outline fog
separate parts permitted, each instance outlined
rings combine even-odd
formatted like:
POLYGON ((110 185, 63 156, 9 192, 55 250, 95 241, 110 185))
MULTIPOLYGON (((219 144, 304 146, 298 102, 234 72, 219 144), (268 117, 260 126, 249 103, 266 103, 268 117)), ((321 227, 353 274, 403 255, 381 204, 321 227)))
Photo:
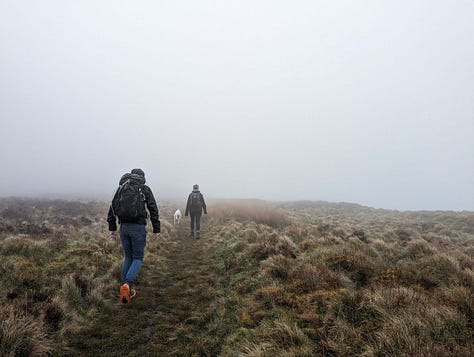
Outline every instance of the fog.
POLYGON ((185 198, 196 182, 208 198, 258 198, 272 200, 320 200, 353 202, 380 208, 474 210, 474 6, 471 0, 447 1, 169 1, 0 1, 0 196, 73 195, 110 197, 123 173, 137 167, 144 169, 147 181, 158 199, 185 198))

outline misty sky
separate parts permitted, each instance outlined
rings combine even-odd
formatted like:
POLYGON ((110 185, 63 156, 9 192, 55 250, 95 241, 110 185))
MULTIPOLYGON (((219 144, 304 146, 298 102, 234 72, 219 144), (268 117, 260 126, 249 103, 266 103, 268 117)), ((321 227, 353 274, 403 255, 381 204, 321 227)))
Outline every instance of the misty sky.
POLYGON ((122 173, 141 166, 157 198, 186 197, 195 182, 207 197, 348 201, 376 207, 402 209, 474 209, 474 4, 473 0, 271 1, 38 1, 0 0, 0 196, 56 194, 112 195, 122 173))

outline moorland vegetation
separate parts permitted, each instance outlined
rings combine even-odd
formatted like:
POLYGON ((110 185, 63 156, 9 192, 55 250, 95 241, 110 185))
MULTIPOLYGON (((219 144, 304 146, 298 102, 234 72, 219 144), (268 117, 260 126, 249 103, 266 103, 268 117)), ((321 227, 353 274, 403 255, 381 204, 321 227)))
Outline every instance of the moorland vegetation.
POLYGON ((200 241, 190 240, 185 220, 179 228, 171 226, 171 215, 179 205, 169 202, 161 204, 162 234, 159 240, 149 238, 144 264, 137 281, 138 296, 131 305, 118 305, 117 290, 120 277, 121 249, 119 244, 109 239, 105 219, 108 204, 101 202, 19 199, 0 199, 0 284, 0 355, 23 356, 38 355, 127 355, 214 356, 401 356, 474 356, 474 212, 403 212, 375 209, 347 203, 305 202, 222 201, 212 204, 203 222, 203 236, 200 241))

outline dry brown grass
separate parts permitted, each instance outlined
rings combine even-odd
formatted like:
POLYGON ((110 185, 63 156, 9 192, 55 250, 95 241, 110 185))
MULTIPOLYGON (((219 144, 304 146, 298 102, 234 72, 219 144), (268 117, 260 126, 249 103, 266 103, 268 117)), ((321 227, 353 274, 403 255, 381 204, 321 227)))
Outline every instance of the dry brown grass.
MULTIPOLYGON (((271 204, 243 201, 214 204, 204 222, 205 232, 199 245, 180 238, 177 229, 164 220, 162 238, 147 247, 147 258, 154 263, 142 271, 155 282, 148 292, 148 301, 142 300, 139 310, 120 310, 137 329, 137 340, 135 353, 167 355, 258 356, 312 356, 316 355, 347 356, 469 356, 474 354, 474 231, 471 226, 474 214, 445 212, 403 213, 370 209, 354 205, 318 204, 271 204), (147 346, 137 342, 151 340, 147 346)), ((0 235, 0 274, 5 295, 0 297, 3 321, 0 344, 2 354, 28 354, 50 351, 59 355, 72 342, 92 355, 104 345, 127 347, 108 323, 118 311, 112 307, 120 274, 121 248, 103 239, 107 229, 103 218, 86 215, 81 204, 69 210, 86 218, 75 218, 66 208, 57 209, 44 205, 45 209, 21 210, 18 206, 6 211, 9 228, 0 235), (22 222, 31 213, 38 228, 44 223, 51 233, 18 233, 28 226, 22 222), (96 320, 98 313, 105 317, 85 335, 83 330, 96 320), (50 217, 48 212, 58 212, 59 219, 50 217), (90 340, 85 341, 76 336, 88 336, 90 340), (15 214, 21 216, 16 223, 15 214)), ((170 216, 175 205, 162 210, 170 216)))
POLYGON ((258 224, 264 224, 274 228, 278 228, 283 227, 289 224, 288 217, 281 211, 262 202, 253 200, 235 200, 233 201, 229 201, 217 203, 213 205, 209 208, 210 218, 218 222, 224 222, 233 219, 240 222, 254 222, 258 224))
POLYGON ((96 214, 106 211, 106 205, 59 201, 32 201, 21 200, 6 202, 12 205, 3 209, 0 213, 6 216, 7 229, 0 233, 0 253, 2 257, 0 268, 2 289, 5 293, 0 298, 0 302, 9 314, 9 318, 4 321, 4 326, 16 326, 7 337, 1 339, 3 346, 3 355, 37 355, 49 351, 60 353, 66 346, 64 339, 78 331, 86 323, 94 318, 96 312, 107 308, 107 290, 110 285, 110 276, 120 260, 118 246, 105 239, 106 233, 103 226, 95 223, 103 219, 96 214), (44 230, 30 229, 25 231, 22 227, 34 227, 48 227, 44 230), (7 341, 15 339, 19 340, 18 345, 7 341))
POLYGON ((0 317, 1 318, 0 327, 0 355, 5 356, 39 356, 46 355, 52 351, 52 345, 50 340, 47 336, 46 332, 41 323, 31 316, 24 313, 15 313, 13 309, 2 309, 0 317))
MULTIPOLYGON (((263 304, 265 312, 259 324, 248 326, 253 333, 245 335, 243 346, 234 348, 245 356, 334 355, 407 355, 427 356, 436 355, 467 356, 473 353, 473 305, 474 281, 472 277, 472 262, 474 242, 470 236, 463 234, 449 234, 449 242, 443 242, 438 235, 430 244, 423 236, 432 234, 425 224, 419 227, 415 224, 403 229, 404 214, 400 220, 395 213, 393 220, 382 211, 380 225, 376 219, 364 226, 368 214, 341 216, 341 222, 326 222, 330 216, 320 217, 303 214, 299 216, 296 208, 290 214, 294 223, 272 231, 262 230, 245 222, 242 234, 226 236, 227 240, 239 239, 238 249, 227 251, 224 257, 232 261, 225 274, 258 276, 258 287, 254 290, 237 291, 231 289, 228 294, 253 295, 254 300, 245 299, 247 307, 257 303, 263 304), (291 340, 294 335, 304 334, 308 340, 301 339, 304 349, 294 350, 298 346, 274 341, 276 329, 281 342, 291 340), (275 322, 282 318, 286 321, 295 321, 298 333, 291 328, 275 329, 275 322), (269 331, 267 335, 259 334, 262 329, 269 331)), ((429 219, 424 215, 424 223, 429 219)))

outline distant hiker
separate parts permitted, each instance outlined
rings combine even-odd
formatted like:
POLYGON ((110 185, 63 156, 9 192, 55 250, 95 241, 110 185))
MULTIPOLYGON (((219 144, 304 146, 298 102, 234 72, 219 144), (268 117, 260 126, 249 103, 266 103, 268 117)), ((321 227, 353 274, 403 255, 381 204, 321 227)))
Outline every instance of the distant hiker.
POLYGON ((133 288, 133 283, 140 269, 144 255, 144 251, 146 244, 146 223, 148 215, 145 206, 148 208, 155 238, 160 235, 160 224, 158 208, 153 194, 150 188, 146 184, 145 175, 142 169, 133 169, 131 173, 127 173, 122 176, 119 182, 119 187, 116 192, 109 210, 107 219, 109 226, 109 230, 112 238, 116 240, 117 232, 116 218, 120 224, 120 237, 124 254, 124 259, 122 267, 122 284, 120 288, 120 302, 124 304, 129 303, 131 298, 135 296, 137 292, 133 288))
POLYGON ((185 215, 186 217, 190 212, 191 220, 191 238, 195 237, 194 236, 194 229, 196 226, 196 239, 200 239, 200 219, 203 210, 205 214, 207 214, 207 210, 203 195, 199 190, 199 185, 193 185, 193 190, 188 197, 185 215))

